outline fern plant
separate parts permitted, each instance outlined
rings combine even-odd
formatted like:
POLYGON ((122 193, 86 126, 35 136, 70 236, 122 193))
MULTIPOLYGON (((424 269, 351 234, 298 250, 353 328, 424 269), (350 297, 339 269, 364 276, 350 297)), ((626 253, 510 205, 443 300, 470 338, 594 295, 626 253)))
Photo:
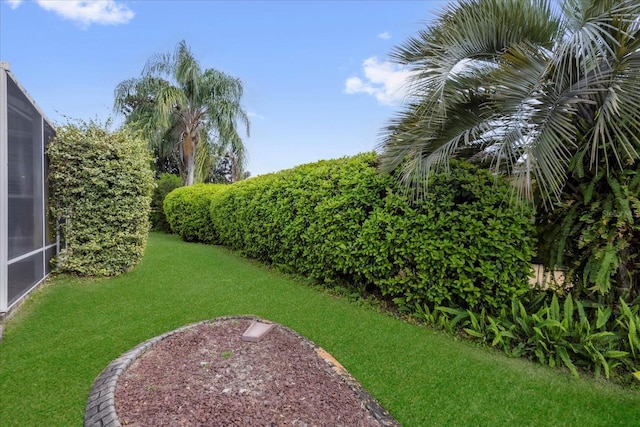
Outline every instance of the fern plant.
POLYGON ((640 265, 637 260, 640 249, 640 174, 638 170, 627 169, 606 175, 603 169, 594 176, 575 177, 571 183, 572 191, 568 191, 560 207, 547 216, 538 218, 539 234, 546 237, 540 239, 539 253, 548 269, 558 265, 567 267, 568 280, 574 284, 573 292, 582 297, 605 296, 608 304, 615 305, 621 296, 626 302, 640 296, 640 265))

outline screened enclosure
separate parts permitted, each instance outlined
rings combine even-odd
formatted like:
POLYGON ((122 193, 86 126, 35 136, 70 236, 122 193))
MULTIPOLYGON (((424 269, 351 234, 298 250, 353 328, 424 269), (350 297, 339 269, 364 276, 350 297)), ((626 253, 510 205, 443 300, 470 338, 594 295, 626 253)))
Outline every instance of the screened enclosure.
POLYGON ((49 219, 47 205, 48 192, 47 185, 48 162, 45 153, 49 141, 56 133, 50 122, 12 74, 8 63, 0 61, 0 315, 7 312, 31 290, 43 281, 50 271, 49 261, 56 253, 55 228, 49 219))

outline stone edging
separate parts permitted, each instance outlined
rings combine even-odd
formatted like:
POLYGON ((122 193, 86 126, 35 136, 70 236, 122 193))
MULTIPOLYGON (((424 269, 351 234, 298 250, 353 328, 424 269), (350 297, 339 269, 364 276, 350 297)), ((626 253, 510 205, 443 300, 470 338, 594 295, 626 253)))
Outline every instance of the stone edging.
MULTIPOLYGON (((187 325, 150 339, 140 344, 111 362, 100 374, 95 380, 88 397, 85 411, 84 422, 84 427, 122 427, 118 419, 115 407, 115 393, 118 379, 123 372, 139 357, 161 341, 175 334, 202 324, 228 320, 256 320, 273 323, 255 316, 224 316, 187 325)), ((401 425, 367 392, 359 384, 329 353, 295 331, 285 326, 278 324, 279 327, 294 335, 313 348, 344 381, 353 390, 372 416, 378 420, 383 426, 400 427, 401 425)))

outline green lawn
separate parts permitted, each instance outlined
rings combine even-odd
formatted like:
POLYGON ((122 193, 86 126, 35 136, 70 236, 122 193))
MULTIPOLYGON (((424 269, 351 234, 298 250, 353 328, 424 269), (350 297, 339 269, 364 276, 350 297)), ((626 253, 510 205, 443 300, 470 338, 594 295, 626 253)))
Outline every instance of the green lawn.
POLYGON ((116 278, 95 280, 60 277, 34 294, 5 327, 4 339, 0 347, 0 426, 81 426, 88 393, 95 377, 115 358, 144 340, 189 323, 225 315, 255 314, 290 327, 328 350, 405 426, 638 426, 640 422, 640 392, 592 380, 578 380, 565 373, 507 357, 426 328, 408 324, 317 291, 219 247, 183 243, 173 236, 152 233, 144 260, 134 271, 116 278))

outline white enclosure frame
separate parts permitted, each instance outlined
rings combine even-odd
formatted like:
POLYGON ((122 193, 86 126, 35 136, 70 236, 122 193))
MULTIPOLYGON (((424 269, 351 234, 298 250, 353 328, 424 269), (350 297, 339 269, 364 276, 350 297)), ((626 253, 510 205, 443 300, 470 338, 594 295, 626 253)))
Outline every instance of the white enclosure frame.
MULTIPOLYGON (((49 260, 58 251, 58 247, 51 235, 51 228, 48 229, 47 182, 47 169, 45 129, 55 132, 55 129, 49 120, 11 72, 9 63, 0 61, 0 319, 8 313, 22 301, 32 290, 44 281, 50 271, 49 260), (10 228, 10 207, 11 199, 10 195, 9 176, 10 167, 9 156, 10 135, 9 128, 9 90, 10 80, 12 89, 14 84, 39 115, 40 143, 40 150, 35 152, 34 156, 40 155, 39 164, 41 169, 39 175, 39 182, 32 181, 33 195, 30 199, 36 207, 32 213, 31 221, 35 223, 42 221, 35 235, 41 243, 22 253, 16 253, 9 242, 10 228), (33 273, 34 277, 25 285, 21 283, 19 290, 10 295, 10 290, 12 283, 11 266, 30 259, 34 260, 38 271, 33 273), (39 264, 39 254, 42 262, 41 270, 39 264), (37 236, 40 231, 43 236, 37 236)), ((37 139, 37 132, 33 136, 37 139)))

